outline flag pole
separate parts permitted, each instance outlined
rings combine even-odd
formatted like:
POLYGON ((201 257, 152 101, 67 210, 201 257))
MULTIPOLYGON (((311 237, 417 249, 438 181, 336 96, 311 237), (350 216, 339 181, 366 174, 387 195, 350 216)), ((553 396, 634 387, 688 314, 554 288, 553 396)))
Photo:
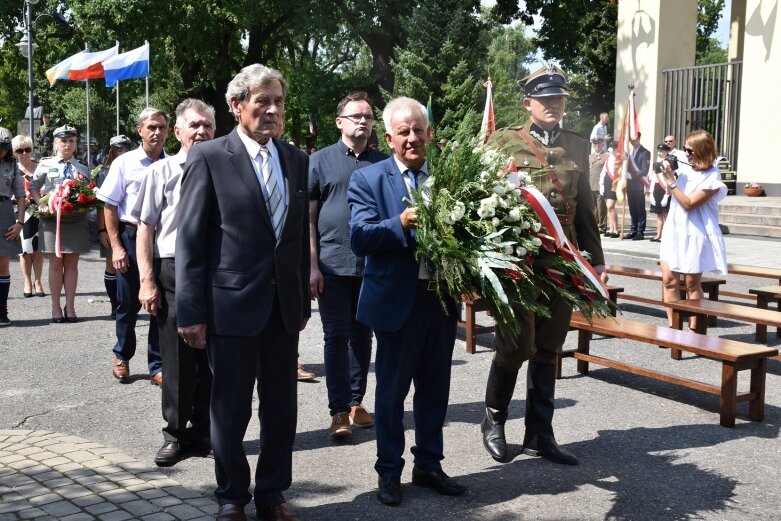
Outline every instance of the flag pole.
MULTIPOLYGON (((146 89, 146 107, 149 107, 149 77, 151 73, 149 70, 145 79, 146 89)), ((145 40, 145 45, 149 46, 149 44, 148 40, 145 40)), ((151 55, 150 58, 150 64, 149 69, 151 69, 151 55)))
MULTIPOLYGON (((89 83, 89 79, 86 80, 86 139, 87 141, 86 146, 86 150, 87 166, 89 169, 90 161, 90 150, 89 146, 90 138, 90 112, 89 83)), ((85 44, 85 51, 89 53, 89 46, 85 44)))
MULTIPOLYGON (((119 89, 120 83, 118 80, 115 85, 116 93, 116 135, 120 135, 120 100, 119 89)), ((119 47, 119 43, 117 40, 116 43, 117 47, 119 47)))

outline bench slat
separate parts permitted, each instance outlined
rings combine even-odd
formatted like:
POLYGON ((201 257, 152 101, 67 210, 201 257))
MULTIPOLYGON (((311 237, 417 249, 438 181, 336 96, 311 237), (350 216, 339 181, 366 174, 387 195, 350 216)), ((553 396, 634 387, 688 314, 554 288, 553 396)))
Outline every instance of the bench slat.
POLYGON ((758 324, 781 327, 781 314, 777 311, 722 302, 718 302, 705 299, 689 299, 676 302, 669 302, 665 304, 674 310, 702 315, 715 316, 738 320, 742 320, 758 324))
POLYGON ((778 350, 762 346, 753 345, 732 340, 698 334, 693 332, 674 329, 668 327, 628 320, 592 317, 591 325, 581 314, 573 313, 571 327, 578 329, 586 329, 595 333, 655 344, 669 348, 675 348, 709 358, 734 362, 743 359, 758 359, 778 354, 778 350))
POLYGON ((730 274, 750 276, 764 278, 768 278, 781 280, 781 269, 754 266, 737 264, 728 264, 728 273, 730 274))

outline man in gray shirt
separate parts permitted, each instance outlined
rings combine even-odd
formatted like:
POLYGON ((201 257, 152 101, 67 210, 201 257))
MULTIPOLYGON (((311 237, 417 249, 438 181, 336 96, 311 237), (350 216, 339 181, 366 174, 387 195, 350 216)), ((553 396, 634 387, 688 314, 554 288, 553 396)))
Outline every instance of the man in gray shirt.
POLYGON ((350 212, 347 202, 347 188, 353 171, 386 158, 385 154, 367 147, 374 123, 372 108, 364 92, 348 94, 337 106, 336 126, 341 130, 341 138, 337 143, 316 152, 310 157, 309 170, 311 270, 310 283, 312 299, 319 299, 319 310, 324 332, 324 358, 331 423, 328 433, 335 438, 349 437, 352 433, 351 424, 363 428, 371 427, 375 421, 362 405, 371 355, 372 330, 355 319, 364 260, 351 251, 349 226, 350 212))
POLYGON ((140 278, 139 301, 150 314, 157 317, 161 352, 166 376, 162 383, 162 412, 166 425, 163 429, 164 444, 159 450, 154 460, 158 466, 172 466, 190 453, 206 456, 210 450, 210 432, 209 407, 212 376, 208 363, 207 351, 187 346, 177 332, 175 297, 175 249, 178 220, 177 205, 181 183, 181 177, 188 150, 197 143, 213 139, 215 128, 214 108, 197 99, 185 99, 177 108, 174 133, 181 146, 180 153, 153 164, 144 177, 132 215, 138 220, 137 254, 140 278))

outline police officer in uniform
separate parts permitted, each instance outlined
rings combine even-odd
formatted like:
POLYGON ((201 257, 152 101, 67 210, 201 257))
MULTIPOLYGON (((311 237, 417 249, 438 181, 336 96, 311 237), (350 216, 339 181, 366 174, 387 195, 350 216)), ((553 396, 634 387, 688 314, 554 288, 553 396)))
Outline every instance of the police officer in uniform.
MULTIPOLYGON (((561 129, 560 123, 565 110, 568 88, 563 70, 548 64, 525 77, 523 104, 532 117, 524 127, 503 129, 492 134, 488 144, 512 156, 519 170, 532 174, 545 168, 548 173, 534 176, 534 184, 545 195, 555 211, 569 240, 581 249, 589 252, 595 269, 606 280, 602 248, 595 218, 589 179, 589 143, 577 134, 561 129)), ((567 334, 572 308, 563 298, 541 296, 540 300, 550 310, 551 318, 538 317, 516 305, 514 311, 521 326, 521 333, 517 341, 510 341, 497 331, 495 355, 489 373, 486 391, 486 414, 481 426, 484 445, 493 458, 505 462, 508 456, 504 428, 518 373, 524 361, 529 360, 523 450, 526 454, 544 457, 556 463, 575 465, 578 461, 575 456, 557 444, 552 427, 556 370, 555 357, 560 351, 567 334)))

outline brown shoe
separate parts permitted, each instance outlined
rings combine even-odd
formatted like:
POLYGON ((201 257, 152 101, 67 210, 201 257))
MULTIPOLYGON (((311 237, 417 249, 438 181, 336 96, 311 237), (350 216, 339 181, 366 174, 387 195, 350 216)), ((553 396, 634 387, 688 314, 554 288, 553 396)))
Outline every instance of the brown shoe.
POLYGON ((349 414, 349 418, 352 424, 353 425, 360 428, 371 428, 374 424, 373 416, 367 411, 362 404, 358 404, 351 407, 351 410, 349 414))
POLYGON ((129 379, 129 361, 124 361, 115 356, 115 361, 112 368, 112 375, 122 383, 127 383, 129 379))
POLYGON ((297 365, 297 380, 302 382, 307 381, 313 381, 317 376, 315 373, 308 371, 299 363, 297 365))
POLYGON ((150 384, 153 385, 159 386, 161 387, 163 383, 163 376, 162 372, 159 372, 151 376, 150 380, 150 384))
POLYGON ((349 417, 349 413, 345 412, 337 412, 332 418, 331 427, 330 425, 329 432, 330 436, 334 438, 341 438, 353 435, 352 434, 349 417))
POLYGON ((217 521, 246 521, 247 519, 245 514, 243 505, 235 504, 222 504, 219 508, 216 518, 217 521))
POLYGON ((258 520, 263 521, 298 521, 298 519, 287 507, 286 502, 269 507, 259 506, 256 507, 258 520))

